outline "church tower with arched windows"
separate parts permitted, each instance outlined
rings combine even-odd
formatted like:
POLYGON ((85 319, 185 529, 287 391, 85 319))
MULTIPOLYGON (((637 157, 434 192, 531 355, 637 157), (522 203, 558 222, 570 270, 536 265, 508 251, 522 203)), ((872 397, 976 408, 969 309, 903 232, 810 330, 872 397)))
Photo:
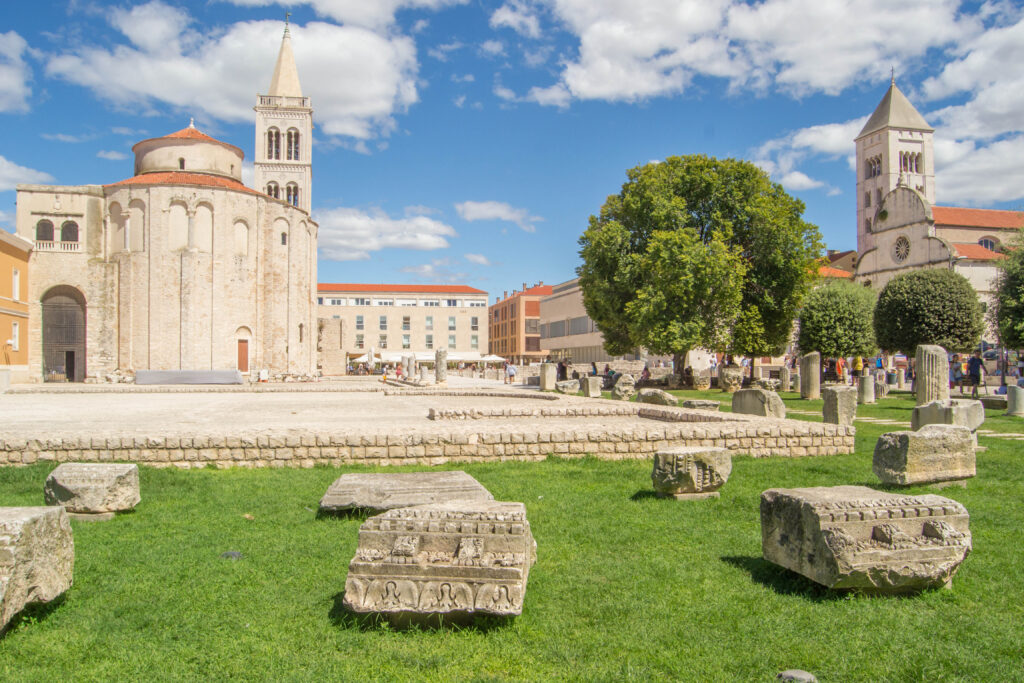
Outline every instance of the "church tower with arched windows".
POLYGON ((874 238, 876 215, 884 197, 899 185, 918 191, 929 204, 935 203, 933 136, 934 131, 896 85, 893 77, 890 87, 855 140, 857 184, 857 251, 862 254, 876 246, 874 238))
POLYGON ((310 98, 303 96, 292 49, 289 29, 287 23, 268 93, 257 95, 255 137, 254 180, 256 189, 310 213, 312 172, 311 162, 313 121, 310 98))

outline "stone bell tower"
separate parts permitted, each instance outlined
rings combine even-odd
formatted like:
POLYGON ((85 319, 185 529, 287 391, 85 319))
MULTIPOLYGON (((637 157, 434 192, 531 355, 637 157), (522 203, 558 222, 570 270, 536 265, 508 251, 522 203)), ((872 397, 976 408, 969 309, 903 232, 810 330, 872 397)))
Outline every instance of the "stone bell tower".
POLYGON ((254 178, 255 189, 310 212, 312 171, 311 164, 313 120, 310 98, 303 96, 292 49, 289 27, 287 21, 268 93, 258 95, 256 107, 254 178))

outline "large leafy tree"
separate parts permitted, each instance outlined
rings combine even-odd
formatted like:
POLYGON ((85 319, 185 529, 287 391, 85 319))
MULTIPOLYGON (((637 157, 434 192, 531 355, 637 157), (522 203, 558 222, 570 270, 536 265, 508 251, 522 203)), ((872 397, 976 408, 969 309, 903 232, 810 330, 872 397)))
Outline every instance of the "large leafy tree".
POLYGON ((879 295, 874 314, 874 324, 877 342, 882 349, 913 355, 920 344, 937 344, 951 352, 971 351, 980 341, 983 329, 983 311, 976 292, 964 276, 949 269, 928 269, 901 274, 888 282, 879 295))
POLYGON ((788 195, 759 168, 748 162, 695 155, 675 158, 630 169, 620 194, 609 196, 598 216, 593 216, 579 241, 583 263, 578 270, 586 310, 603 334, 608 352, 621 355, 641 345, 655 353, 681 355, 696 346, 748 356, 778 352, 787 343, 796 311, 814 279, 814 265, 821 248, 819 230, 801 219, 804 204, 788 195))
POLYGON ((844 357, 852 355, 871 355, 877 349, 873 324, 873 316, 877 295, 872 289, 846 280, 833 280, 814 290, 807 296, 799 317, 799 328, 798 345, 802 353, 817 351, 824 357, 844 357))
POLYGON ((1012 248, 1007 250, 1006 257, 998 262, 999 272, 996 279, 993 303, 988 312, 991 320, 998 332, 1001 344, 1006 347, 1019 349, 1024 348, 1024 230, 1021 230, 1012 244, 1012 248))

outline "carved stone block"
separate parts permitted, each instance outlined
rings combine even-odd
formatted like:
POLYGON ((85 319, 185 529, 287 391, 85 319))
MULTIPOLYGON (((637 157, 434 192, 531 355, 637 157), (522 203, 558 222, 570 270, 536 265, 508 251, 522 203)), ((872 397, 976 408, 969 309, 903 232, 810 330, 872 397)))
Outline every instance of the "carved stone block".
POLYGON ((704 391, 710 389, 711 383, 711 379, 709 375, 700 374, 702 375, 696 375, 693 379, 693 389, 700 391, 704 391))
POLYGON ((853 387, 842 385, 827 385, 821 389, 823 400, 823 423, 852 425, 856 416, 858 391, 853 387))
POLYGON ((661 497, 673 497, 677 499, 700 499, 720 496, 717 490, 727 481, 731 471, 731 452, 724 448, 702 447, 680 447, 657 452, 654 458, 652 480, 655 491, 661 497))
POLYGON ((910 496, 881 492, 860 485, 790 489, 770 489, 761 494, 762 551, 765 559, 833 589, 853 589, 867 592, 900 593, 947 586, 971 548, 968 512, 959 502, 935 495, 910 496))
POLYGON ((917 431, 900 431, 883 434, 877 441, 873 458, 873 471, 883 483, 901 485, 961 480, 974 477, 976 473, 976 461, 974 445, 970 431, 967 427, 942 424, 930 424, 917 431))
POLYGON ((522 611, 530 568, 536 560, 536 547, 523 503, 488 501, 457 501, 392 510, 366 520, 360 528, 356 553, 350 564, 345 587, 344 604, 350 610, 361 613, 377 612, 400 622, 438 615, 454 618, 465 618, 479 613, 503 616, 518 616, 522 611))
POLYGON ((551 391, 555 390, 555 386, 557 379, 557 369, 555 364, 551 363, 542 363, 540 366, 540 391, 551 391))
POLYGON ((74 515, 107 515, 118 512, 131 510, 141 501, 138 466, 133 464, 79 463, 63 463, 51 472, 44 485, 44 498, 47 505, 59 505, 74 515))
POLYGON ((612 390, 612 398, 618 400, 630 400, 635 393, 635 380, 633 376, 629 374, 624 374, 619 376, 612 390))
POLYGON ((911 423, 912 429, 917 430, 928 424, 946 424, 967 427, 971 432, 975 432, 985 420, 985 413, 983 404, 979 400, 965 399, 950 399, 943 401, 935 401, 915 406, 912 411, 912 418, 911 423))
POLYGON ((582 388, 584 397, 589 397, 600 398, 602 395, 602 378, 595 376, 589 376, 581 379, 582 388))
POLYGON ((4 630, 13 617, 29 604, 51 602, 71 587, 73 578, 74 546, 72 531, 67 513, 60 507, 0 507, 0 633, 4 630))
POLYGON ((640 402, 668 406, 677 406, 678 400, 675 396, 657 388, 646 388, 638 390, 637 401, 640 402))
POLYGON ((718 411, 720 407, 720 402, 718 401, 705 399, 686 399, 681 404, 683 408, 716 411, 718 411))
POLYGON ((488 501, 493 500, 493 495, 474 478, 463 471, 432 471, 408 473, 355 473, 343 475, 332 483, 320 501, 320 511, 325 512, 337 512, 354 509, 384 510, 457 500, 469 500, 488 501))
POLYGON ((573 395, 578 394, 580 386, 580 381, 575 379, 571 379, 558 382, 555 385, 555 390, 559 393, 573 395))
POLYGON ((723 366, 719 368, 719 388, 728 393, 733 393, 737 391, 742 387, 743 377, 743 368, 736 366, 723 366))
POLYGON ((948 355, 943 347, 935 345, 918 345, 916 352, 916 374, 915 385, 917 406, 935 401, 944 401, 949 399, 949 372, 948 355))
POLYGON ((758 388, 742 389, 734 393, 732 400, 732 413, 746 414, 784 419, 786 414, 785 406, 777 393, 758 388))

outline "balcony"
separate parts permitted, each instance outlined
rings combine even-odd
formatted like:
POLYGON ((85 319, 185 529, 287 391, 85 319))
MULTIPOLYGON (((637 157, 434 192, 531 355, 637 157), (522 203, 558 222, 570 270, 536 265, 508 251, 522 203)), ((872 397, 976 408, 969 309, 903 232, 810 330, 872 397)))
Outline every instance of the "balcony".
POLYGON ((34 249, 38 252, 54 252, 77 253, 81 251, 81 242, 55 241, 40 241, 38 240, 34 242, 34 249))
POLYGON ((310 98, 304 97, 269 96, 259 95, 259 106, 274 107, 295 107, 310 108, 310 98))

